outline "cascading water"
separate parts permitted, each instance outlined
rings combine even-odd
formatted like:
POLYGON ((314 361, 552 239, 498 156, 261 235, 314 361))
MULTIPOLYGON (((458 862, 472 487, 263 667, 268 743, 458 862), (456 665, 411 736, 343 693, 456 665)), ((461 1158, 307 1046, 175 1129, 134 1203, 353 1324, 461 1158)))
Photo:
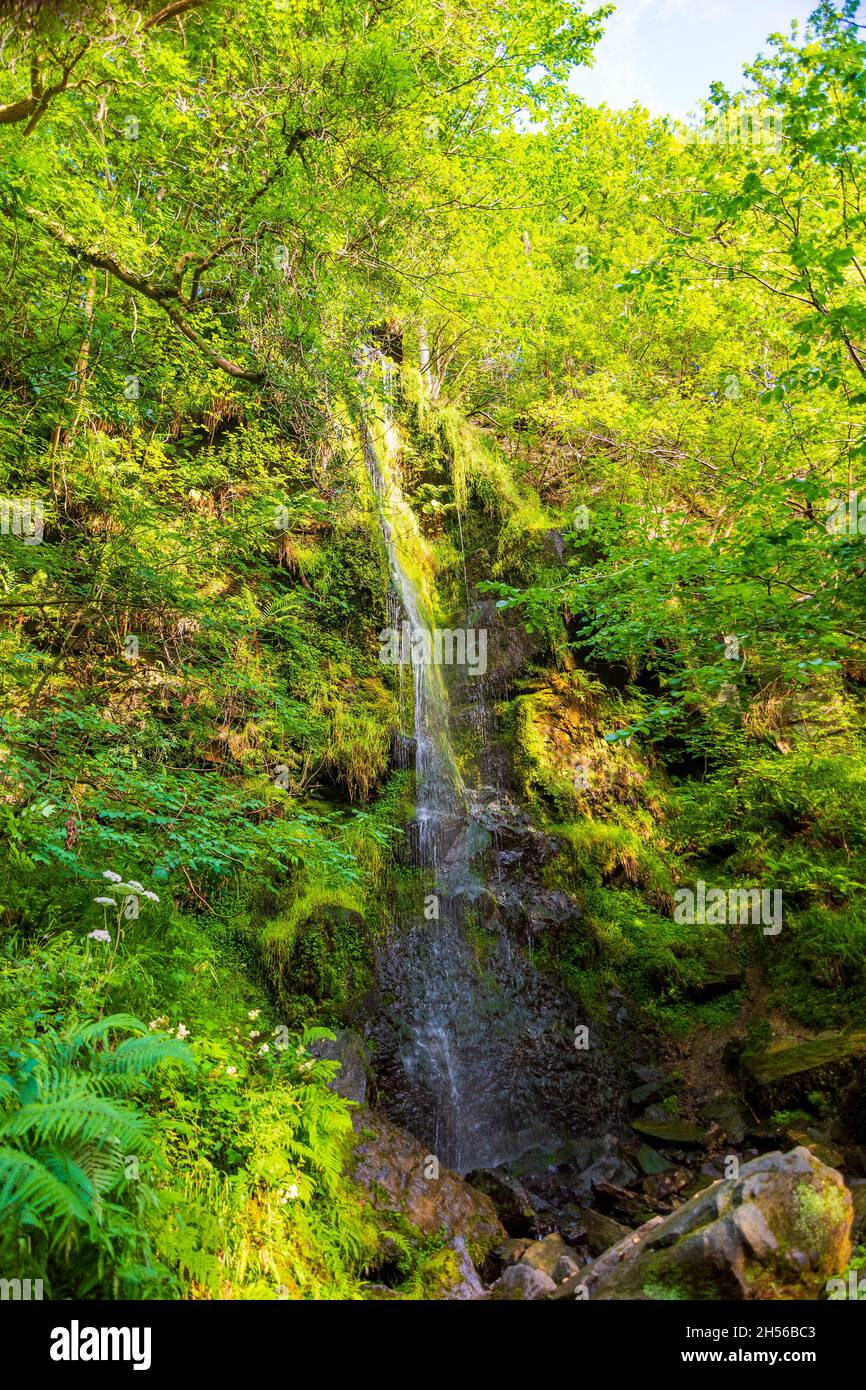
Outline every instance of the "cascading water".
POLYGON ((383 1104, 392 1117, 430 1145, 441 1162, 461 1172, 493 1166, 551 1139, 548 1102, 531 1055, 534 1043, 546 1033, 561 1055, 569 1047, 560 1006, 537 989, 537 978, 499 923, 495 899, 480 868, 493 837, 469 812, 469 795, 459 774, 451 738, 448 690, 441 667, 435 664, 430 618, 412 562, 422 539, 395 477, 396 431, 388 405, 378 443, 365 423, 364 443, 366 464, 376 494, 393 588, 411 637, 408 653, 413 677, 416 796, 416 818, 409 835, 407 856, 412 867, 429 871, 433 889, 413 911, 399 915, 379 956, 378 969, 388 1022, 386 1038, 380 1040, 378 1063, 383 1104))

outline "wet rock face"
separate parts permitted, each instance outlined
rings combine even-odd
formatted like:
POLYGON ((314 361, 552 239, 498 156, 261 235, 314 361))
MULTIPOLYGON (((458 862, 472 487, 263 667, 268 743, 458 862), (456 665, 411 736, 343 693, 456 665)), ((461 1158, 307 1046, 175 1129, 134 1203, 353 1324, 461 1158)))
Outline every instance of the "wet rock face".
POLYGON ((588 1022, 561 984, 535 970, 529 954, 534 936, 578 921, 581 913, 570 896, 540 882, 544 865, 559 851, 556 839, 536 830, 527 814, 504 792, 486 785, 469 791, 466 815, 454 819, 440 845, 438 919, 397 924, 376 957, 382 1011, 369 1025, 375 1041, 377 1089, 391 1118, 424 1140, 443 1163, 461 1172, 500 1165, 534 1146, 554 1147, 570 1136, 612 1121, 621 1089, 599 1025, 592 1027, 587 1050, 576 1049, 574 1028, 588 1022))
POLYGON ((467 620, 467 626, 487 632, 487 662, 484 674, 457 673, 460 678, 455 683, 454 696, 458 704, 470 704, 475 700, 482 706, 509 696, 516 681, 520 679, 532 661, 544 652, 545 642, 541 634, 525 632, 525 623, 519 614, 498 608, 496 599, 485 598, 473 604, 467 620))
MULTIPOLYGON (((539 830, 509 790, 508 769, 498 765, 493 702, 508 692, 538 647, 539 637, 525 634, 523 623, 486 600, 469 614, 467 626, 488 631, 486 671, 449 670, 447 683, 421 680, 416 694, 417 812, 406 839, 405 860, 410 867, 433 870, 435 916, 427 917, 427 900, 419 896, 415 909, 402 903, 376 951, 377 1011, 359 1017, 360 1026, 373 1043, 377 1100, 395 1123, 418 1137, 442 1164, 459 1172, 496 1167, 536 1146, 554 1148, 572 1136, 614 1121, 620 1090, 612 1049, 605 1047, 601 1023, 592 1025, 588 1041, 574 1032, 590 1020, 557 980, 541 974, 532 962, 534 941, 540 934, 575 928, 582 915, 572 896, 543 882, 545 867, 561 850, 555 837, 539 830), (452 782, 451 731, 460 727, 473 733, 459 779, 452 782)), ((402 585, 403 602, 411 604, 408 581, 402 585)))
POLYGON ((563 1284, 554 1296, 611 1300, 624 1299, 652 1300, 662 1298, 737 1300, 761 1298, 815 1299, 825 1290, 827 1281, 845 1269, 851 1255, 852 1199, 839 1174, 818 1161, 806 1148, 798 1147, 787 1154, 768 1153, 743 1166, 739 1178, 715 1182, 668 1216, 653 1218, 563 1284))
POLYGON ((503 931, 491 927, 489 941, 468 940, 460 925, 444 920, 415 924, 397 933, 378 963, 384 1008, 374 1024, 377 1089, 392 1119, 421 1138, 442 1163, 460 1172, 495 1167, 536 1146, 555 1147, 562 1139, 614 1114, 618 1094, 610 1058, 592 1029, 587 1050, 576 1050, 574 1028, 586 1021, 573 1000, 559 987, 533 969, 522 946, 503 931), (438 967, 437 958, 447 956, 447 966, 438 967))
MULTIPOLYGON (((400 1213, 421 1232, 432 1233, 444 1229, 450 1239, 463 1241, 457 1253, 482 1252, 506 1236, 491 1200, 446 1168, 437 1168, 425 1146, 381 1115, 365 1108, 356 1112, 353 1121, 358 1140, 354 1153, 352 1179, 365 1190, 367 1199, 376 1211, 400 1213)), ((465 1268, 464 1281, 471 1277, 465 1268)))
POLYGON ((542 869, 561 852, 556 838, 538 830, 529 817, 508 794, 493 786, 483 785, 469 791, 469 808, 474 824, 484 832, 487 841, 486 874, 490 904, 498 921, 510 931, 527 931, 533 935, 552 927, 561 927, 578 921, 582 913, 572 896, 560 889, 547 888, 542 881, 542 869))

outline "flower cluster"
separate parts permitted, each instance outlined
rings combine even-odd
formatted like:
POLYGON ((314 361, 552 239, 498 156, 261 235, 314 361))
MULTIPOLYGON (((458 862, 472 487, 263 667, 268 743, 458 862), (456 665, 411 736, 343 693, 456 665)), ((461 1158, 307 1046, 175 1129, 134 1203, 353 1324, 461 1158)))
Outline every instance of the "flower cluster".
MULTIPOLYGON (((150 1021, 148 1025, 150 1031, 160 1031, 168 1029, 170 1025, 168 1016, 162 1015, 150 1021)), ((175 1036, 182 1041, 190 1036, 190 1031, 182 1021, 175 1030, 175 1036)))
MULTIPOLYGON (((134 893, 150 901, 158 904, 160 900, 157 894, 144 888, 142 884, 135 880, 124 881, 121 875, 111 870, 105 870, 102 875, 110 884, 118 886, 118 891, 134 893)), ((117 898, 101 895, 94 898, 94 902, 100 905, 118 907, 117 898)))

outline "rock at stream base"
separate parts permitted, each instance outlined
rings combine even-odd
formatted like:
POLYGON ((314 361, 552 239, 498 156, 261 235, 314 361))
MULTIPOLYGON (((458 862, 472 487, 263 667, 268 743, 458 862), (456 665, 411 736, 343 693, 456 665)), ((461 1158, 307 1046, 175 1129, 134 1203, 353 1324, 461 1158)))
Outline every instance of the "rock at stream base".
POLYGON ((705 1142, 707 1135, 706 1127, 686 1120, 668 1118, 660 1119, 642 1117, 631 1121, 632 1128, 642 1135, 655 1140, 659 1143, 677 1147, 684 1146, 700 1146, 705 1142))
POLYGON ((472 1187, 488 1196, 494 1205, 498 1215, 510 1236, 517 1237, 531 1235, 536 1231, 537 1217, 525 1187, 515 1178, 501 1171, 486 1169, 467 1173, 465 1179, 472 1187))
POLYGON ((582 1212, 578 1225, 583 1227, 586 1235, 586 1244, 591 1254, 600 1255, 631 1233, 628 1227, 592 1208, 587 1208, 582 1212))
POLYGON ((365 1109, 354 1112, 353 1121, 358 1140, 355 1150, 353 1178, 365 1191, 372 1206, 378 1211, 398 1212, 420 1231, 430 1233, 444 1230, 451 1241, 458 1237, 474 1255, 505 1239, 505 1233, 490 1199, 445 1167, 438 1168, 438 1178, 426 1174, 437 1171, 431 1154, 413 1137, 378 1113, 365 1109))
POLYGON ((716 1123, 730 1143, 737 1145, 742 1143, 754 1122, 754 1118, 742 1098, 733 1092, 718 1092, 704 1103, 699 1110, 700 1118, 708 1124, 716 1123))
POLYGON ((496 1300, 534 1300, 544 1298, 556 1290, 556 1285, 552 1277, 540 1270, 521 1263, 508 1267, 499 1280, 491 1287, 490 1298, 496 1300))
POLYGON ((786 1154, 768 1153, 742 1166, 739 1178, 719 1181, 699 1193, 668 1217, 654 1217, 559 1287, 551 1297, 586 1297, 604 1300, 708 1299, 712 1300, 781 1299, 813 1299, 819 1297, 828 1279, 845 1270, 851 1251, 852 1199, 839 1174, 816 1159, 806 1148, 799 1147, 786 1154))
POLYGON ((600 1183, 607 1183, 626 1188, 637 1181, 639 1174, 617 1149, 618 1145, 612 1151, 603 1153, 589 1166, 580 1173, 574 1185, 574 1191, 585 1201, 591 1201, 596 1187, 600 1183))
POLYGON ((531 1242, 520 1255, 519 1263, 540 1271, 552 1278, 556 1284, 578 1270, 578 1264, 574 1261, 572 1248, 556 1233, 550 1233, 541 1240, 531 1242), (557 1276, 557 1270, 565 1261, 573 1266, 571 1270, 557 1276))
POLYGON ((459 1236, 452 1239, 451 1246, 455 1253, 460 1280, 447 1291, 446 1298, 450 1301, 459 1301, 476 1300, 485 1297, 485 1289, 468 1252, 463 1238, 459 1236))

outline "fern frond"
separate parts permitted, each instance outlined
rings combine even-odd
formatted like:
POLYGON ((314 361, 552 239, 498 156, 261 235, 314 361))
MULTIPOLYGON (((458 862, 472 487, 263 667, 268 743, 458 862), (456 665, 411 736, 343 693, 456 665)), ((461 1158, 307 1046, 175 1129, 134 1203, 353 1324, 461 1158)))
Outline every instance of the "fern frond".
POLYGON ((133 1015, 127 1014, 115 1014, 78 1026, 67 1035, 66 1042, 68 1049, 74 1051, 84 1047, 89 1047, 95 1042, 103 1040, 112 1031, 121 1030, 140 1033, 148 1033, 147 1025, 133 1015))
POLYGON ((39 1145, 49 1141, 60 1143, 73 1141, 77 1143, 104 1142, 114 1134, 127 1151, 134 1150, 143 1143, 150 1131, 150 1122, 143 1114, 89 1093, 85 1087, 78 1086, 56 1097, 25 1105, 4 1118, 0 1126, 0 1137, 19 1138, 27 1135, 39 1145))
POLYGON ((94 1068, 102 1072, 119 1073, 135 1077, 142 1076, 163 1062, 176 1061, 192 1071, 195 1065, 189 1045, 179 1039, 155 1037, 148 1034, 141 1037, 124 1039, 112 1052, 100 1054, 94 1060, 94 1068))
POLYGON ((72 1220, 87 1222, 90 1209, 76 1191, 65 1183, 38 1158, 20 1151, 5 1147, 0 1149, 0 1223, 7 1223, 11 1218, 48 1221, 65 1229, 72 1220))

